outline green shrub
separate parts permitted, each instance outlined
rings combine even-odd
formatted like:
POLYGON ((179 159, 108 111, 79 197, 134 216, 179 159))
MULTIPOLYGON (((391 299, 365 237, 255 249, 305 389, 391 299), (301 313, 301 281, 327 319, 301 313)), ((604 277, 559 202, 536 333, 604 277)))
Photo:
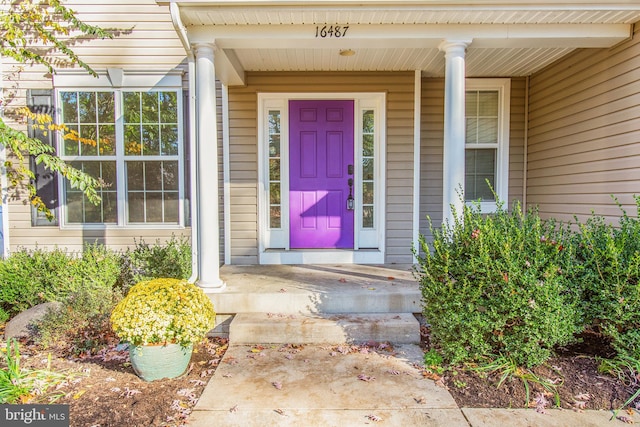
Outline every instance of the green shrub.
POLYGON ((121 282, 128 287, 138 282, 158 278, 166 278, 187 279, 191 276, 192 266, 192 252, 189 238, 172 236, 167 242, 162 243, 158 240, 154 245, 147 244, 144 240, 137 241, 135 248, 126 252, 123 257, 122 266, 121 282))
POLYGON ((90 245, 81 253, 67 253, 59 248, 49 251, 38 249, 33 251, 21 250, 0 262, 0 307, 7 318, 40 303, 50 301, 58 301, 63 302, 68 296, 81 289, 112 289, 120 273, 120 255, 99 245, 90 245))
MULTIPOLYGON (((640 219, 629 217, 623 209, 618 227, 614 227, 600 216, 593 215, 584 223, 579 225, 581 232, 574 237, 576 250, 576 265, 574 281, 582 288, 586 327, 602 334, 611 341, 612 347, 617 351, 619 356, 628 357, 640 360, 640 219)), ((640 197, 636 197, 637 210, 640 217, 640 197)))
POLYGON ((502 356, 521 366, 539 365, 548 359, 554 346, 570 343, 579 328, 580 315, 577 292, 571 289, 568 274, 571 268, 572 250, 564 245, 567 230, 553 221, 543 222, 535 210, 523 213, 519 204, 514 205, 511 214, 499 202, 497 211, 490 215, 481 215, 479 205, 464 206, 461 219, 455 220, 452 226, 439 229, 431 228, 433 239, 430 245, 422 235, 420 241, 423 255, 418 256, 418 271, 423 299, 424 315, 431 325, 432 341, 450 363, 479 361, 502 356))

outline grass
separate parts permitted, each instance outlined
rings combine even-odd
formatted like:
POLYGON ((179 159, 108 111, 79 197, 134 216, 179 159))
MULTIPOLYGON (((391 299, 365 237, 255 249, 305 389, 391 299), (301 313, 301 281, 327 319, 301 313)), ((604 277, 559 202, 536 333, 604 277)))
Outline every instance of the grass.
POLYGON ((21 357, 17 340, 8 340, 5 355, 6 368, 0 369, 0 403, 4 404, 25 403, 47 399, 49 403, 53 402, 65 394, 63 393, 50 392, 51 388, 66 381, 68 376, 66 374, 54 372, 50 370, 51 361, 49 356, 48 366, 46 370, 34 370, 21 368, 20 363, 21 357))

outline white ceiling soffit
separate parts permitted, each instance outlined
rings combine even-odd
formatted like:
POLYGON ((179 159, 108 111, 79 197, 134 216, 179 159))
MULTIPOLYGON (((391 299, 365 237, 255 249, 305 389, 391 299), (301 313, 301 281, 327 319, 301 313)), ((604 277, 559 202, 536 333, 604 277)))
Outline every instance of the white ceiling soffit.
POLYGON ((467 49, 466 72, 468 77, 511 76, 529 75, 576 49, 610 47, 630 37, 633 23, 640 21, 640 0, 614 1, 563 1, 539 0, 534 3, 515 0, 471 1, 375 1, 361 2, 339 1, 230 1, 178 0, 181 20, 186 28, 191 43, 206 42, 216 44, 216 66, 219 78, 228 85, 244 85, 244 73, 252 71, 406 71, 421 70, 424 76, 444 77, 444 54, 437 48, 443 40, 473 40, 467 49), (317 34, 325 27, 340 26, 340 37, 317 34), (340 56, 339 52, 346 49, 354 50, 354 56, 340 56))

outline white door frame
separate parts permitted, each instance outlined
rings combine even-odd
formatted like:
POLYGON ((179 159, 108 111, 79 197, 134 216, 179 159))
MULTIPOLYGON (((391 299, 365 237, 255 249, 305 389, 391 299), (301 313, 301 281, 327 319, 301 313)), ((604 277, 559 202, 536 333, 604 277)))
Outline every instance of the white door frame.
POLYGON ((385 184, 386 158, 385 154, 386 140, 386 97, 384 93, 258 93, 258 234, 259 264, 266 264, 379 263, 384 263, 385 247, 385 184), (354 195, 356 208, 354 215, 354 250, 336 249, 289 250, 289 207, 288 203, 289 185, 289 176, 288 101, 293 99, 324 100, 337 99, 348 99, 354 101, 354 146, 355 154, 354 195), (280 110, 281 134, 280 138, 281 184, 281 229, 269 229, 269 210, 268 123, 267 115, 270 110, 280 110), (374 227, 366 229, 362 227, 362 135, 362 112, 366 110, 373 110, 375 123, 374 146, 374 168, 375 172, 374 191, 374 227))

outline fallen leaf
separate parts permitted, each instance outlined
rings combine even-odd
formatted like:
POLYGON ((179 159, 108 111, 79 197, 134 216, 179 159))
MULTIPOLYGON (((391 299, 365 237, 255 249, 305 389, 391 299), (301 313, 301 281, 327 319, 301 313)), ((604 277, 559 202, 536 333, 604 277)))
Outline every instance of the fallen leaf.
POLYGON ((400 371, 394 370, 387 370, 386 372, 391 375, 398 376, 396 375, 400 375, 400 371))
POLYGON ((375 377, 364 375, 366 374, 359 374, 358 377, 359 380, 367 382, 375 380, 375 377))
POLYGON ((281 409, 276 409, 273 411, 279 414, 279 415, 286 416, 285 411, 281 409))
POLYGON ((277 390, 281 390, 282 388, 282 383, 280 382, 274 381, 276 382, 272 382, 272 384, 277 390))
POLYGON ((346 283, 347 281, 346 279, 342 278, 340 278, 339 281, 341 283, 346 283))
POLYGON ((377 422, 382 421, 382 418, 378 416, 371 414, 369 415, 367 415, 366 418, 372 421, 377 422))
POLYGON ((424 404, 426 403, 426 399, 423 397, 419 397, 421 398, 414 398, 415 402, 419 404, 424 404))
POLYGON ((235 405, 229 409, 229 412, 234 413, 238 411, 238 406, 237 404, 235 405))
POLYGON ((223 378, 231 378, 233 375, 229 373, 225 374, 223 374, 223 378))
POLYGON ((625 416, 618 416, 615 418, 627 424, 634 424, 634 421, 631 419, 625 416))
POLYGON ((390 275, 387 279, 391 281, 395 280, 395 277, 391 276, 390 275))
POLYGON ((81 390, 79 391, 73 395, 73 399, 75 400, 80 398, 85 392, 87 390, 81 390))
POLYGON ((279 292, 282 293, 286 293, 287 291, 287 289, 285 288, 281 288, 279 292))

